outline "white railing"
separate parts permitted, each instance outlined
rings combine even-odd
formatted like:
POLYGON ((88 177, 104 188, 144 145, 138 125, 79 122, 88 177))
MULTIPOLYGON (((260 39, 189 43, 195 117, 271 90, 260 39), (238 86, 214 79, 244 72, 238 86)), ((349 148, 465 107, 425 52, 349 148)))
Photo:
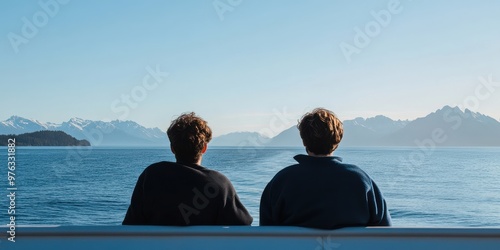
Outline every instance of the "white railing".
POLYGON ((1 227, 0 249, 68 249, 72 250, 87 249, 233 249, 241 250, 248 249, 368 249, 441 249, 447 250, 460 249, 500 249, 500 228, 353 228, 346 228, 334 230, 319 230, 295 227, 259 227, 237 226, 228 227, 212 226, 177 227, 167 226, 40 226, 16 227, 15 242, 7 241, 6 227, 1 227))

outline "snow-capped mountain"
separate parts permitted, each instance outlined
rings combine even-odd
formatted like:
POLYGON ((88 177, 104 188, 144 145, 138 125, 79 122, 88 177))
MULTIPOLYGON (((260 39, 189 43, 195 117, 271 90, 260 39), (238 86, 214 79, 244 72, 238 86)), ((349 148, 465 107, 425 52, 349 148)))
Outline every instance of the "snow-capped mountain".
MULTIPOLYGON (((366 119, 360 118, 344 121, 344 135, 340 146, 418 146, 424 143, 431 143, 437 146, 500 146, 500 122, 491 117, 467 109, 463 111, 456 107, 446 106, 428 115, 411 121, 394 120, 381 115, 366 119)), ((132 121, 113 121, 109 122, 85 120, 78 118, 73 118, 61 124, 45 123, 16 116, 11 117, 0 123, 0 134, 19 134, 45 130, 60 130, 80 140, 87 140, 94 146, 168 146, 168 140, 165 132, 157 128, 146 128, 132 121)), ((241 132, 231 133, 217 137, 212 140, 211 145, 218 146, 240 146, 247 147, 284 146, 301 147, 302 143, 298 129, 294 126, 271 138, 265 137, 255 132, 241 132)))
POLYGON ((8 119, 0 123, 0 134, 21 134, 44 130, 62 131, 80 140, 86 139, 94 146, 145 146, 168 145, 168 140, 165 133, 158 128, 146 128, 132 121, 121 121, 117 120, 109 122, 86 120, 79 118, 73 118, 66 122, 60 124, 50 123, 44 123, 36 120, 28 119, 16 116, 13 116, 8 119))
POLYGON ((43 130, 51 130, 57 126, 57 124, 49 123, 42 123, 37 120, 33 120, 24 118, 17 116, 13 116, 8 119, 4 121, 0 122, 0 134, 19 134, 33 132, 43 130))
POLYGON ((116 128, 126 132, 128 134, 133 135, 137 137, 142 137, 150 139, 159 139, 164 140, 166 137, 166 133, 158 128, 146 128, 132 121, 125 121, 115 120, 110 123, 116 128))

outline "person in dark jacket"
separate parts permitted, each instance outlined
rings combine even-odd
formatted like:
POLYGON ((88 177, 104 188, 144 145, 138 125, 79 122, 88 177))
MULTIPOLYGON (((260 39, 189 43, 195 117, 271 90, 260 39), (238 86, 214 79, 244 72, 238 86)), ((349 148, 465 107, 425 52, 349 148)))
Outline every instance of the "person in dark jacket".
POLYGON ((250 225, 253 219, 240 201, 236 192, 229 179, 219 172, 201 166, 202 156, 207 151, 207 145, 211 139, 212 133, 206 122, 192 113, 180 115, 172 124, 167 131, 171 149, 175 156, 176 162, 163 161, 148 166, 139 177, 132 195, 131 202, 122 224, 129 225, 250 225))
POLYGON ((261 197, 260 210, 260 225, 298 226, 325 229, 332 229, 353 226, 391 226, 391 218, 386 203, 381 192, 376 184, 365 172, 355 165, 342 163, 342 158, 331 155, 338 146, 343 136, 343 126, 341 121, 329 110, 318 108, 304 115, 299 123, 298 127, 307 155, 298 155, 293 158, 299 163, 288 167, 278 172, 265 188, 261 197))

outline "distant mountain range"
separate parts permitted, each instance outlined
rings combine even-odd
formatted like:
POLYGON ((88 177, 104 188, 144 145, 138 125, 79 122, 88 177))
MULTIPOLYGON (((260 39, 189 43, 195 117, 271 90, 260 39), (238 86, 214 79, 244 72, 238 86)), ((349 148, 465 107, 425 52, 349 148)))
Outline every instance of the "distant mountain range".
POLYGON ((233 146, 252 147, 256 147, 260 146, 267 145, 271 139, 260 134, 256 132, 235 132, 213 138, 209 145, 218 146, 233 146))
MULTIPOLYGON (((468 110, 463 111, 456 107, 446 106, 424 117, 416 119, 412 121, 406 120, 393 120, 387 117, 380 115, 368 119, 360 118, 343 121, 344 129, 344 135, 340 146, 420 146, 424 147, 437 146, 500 146, 500 122, 488 116, 468 110)), ((295 125, 263 143, 258 146, 269 146, 284 147, 289 146, 298 147, 303 146, 298 130, 295 125)), ((244 145, 254 146, 250 141, 254 141, 255 133, 248 132, 246 138, 244 133, 239 132, 234 138, 232 133, 223 136, 226 138, 233 138, 231 146, 244 145)), ((211 145, 219 145, 218 142, 211 145)))
POLYGON ((165 133, 158 128, 146 128, 132 121, 119 121, 117 120, 109 122, 85 120, 78 118, 73 118, 66 122, 60 124, 50 123, 43 123, 38 121, 15 116, 13 116, 8 119, 0 123, 0 134, 21 134, 45 130, 56 131, 62 131, 74 137, 79 140, 87 140, 94 146, 168 146, 168 140, 165 133))
MULTIPOLYGON (((493 118, 467 109, 463 111, 456 107, 446 106, 428 115, 411 121, 407 120, 393 120, 387 117, 380 115, 370 118, 359 118, 344 121, 344 136, 340 146, 479 146, 500 146, 500 122, 493 118)), ((60 130, 80 140, 86 139, 94 146, 168 146, 168 140, 165 132, 157 128, 146 128, 132 121, 115 121, 107 122, 86 120, 75 118, 61 124, 45 123, 16 116, 13 116, 7 120, 0 123, 0 134, 19 134, 43 130, 60 130)), ((236 132, 216 137, 211 141, 210 146, 272 147, 299 147, 303 145, 297 127, 293 126, 270 139, 256 132, 236 132)))

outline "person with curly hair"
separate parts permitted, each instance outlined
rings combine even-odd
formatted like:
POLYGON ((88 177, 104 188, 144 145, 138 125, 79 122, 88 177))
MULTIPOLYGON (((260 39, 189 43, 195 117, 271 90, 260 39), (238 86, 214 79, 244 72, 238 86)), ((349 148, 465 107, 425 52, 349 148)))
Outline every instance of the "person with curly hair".
POLYGON ((131 198, 131 203, 122 224, 129 225, 250 225, 253 219, 239 199, 233 186, 227 177, 220 173, 201 166, 202 158, 212 137, 212 132, 206 121, 192 113, 187 113, 180 116, 172 122, 167 131, 171 150, 175 157, 177 162, 170 162, 164 161, 152 164, 145 169, 139 177, 131 198))
POLYGON ((353 226, 391 226, 391 218, 383 195, 373 180, 361 169, 355 165, 343 163, 341 158, 333 155, 343 137, 343 124, 334 113, 326 109, 318 108, 304 115, 300 121, 298 127, 307 155, 298 155, 293 158, 299 163, 288 167, 278 172, 265 188, 261 197, 260 210, 260 225, 298 226, 325 229, 332 229, 353 226))

